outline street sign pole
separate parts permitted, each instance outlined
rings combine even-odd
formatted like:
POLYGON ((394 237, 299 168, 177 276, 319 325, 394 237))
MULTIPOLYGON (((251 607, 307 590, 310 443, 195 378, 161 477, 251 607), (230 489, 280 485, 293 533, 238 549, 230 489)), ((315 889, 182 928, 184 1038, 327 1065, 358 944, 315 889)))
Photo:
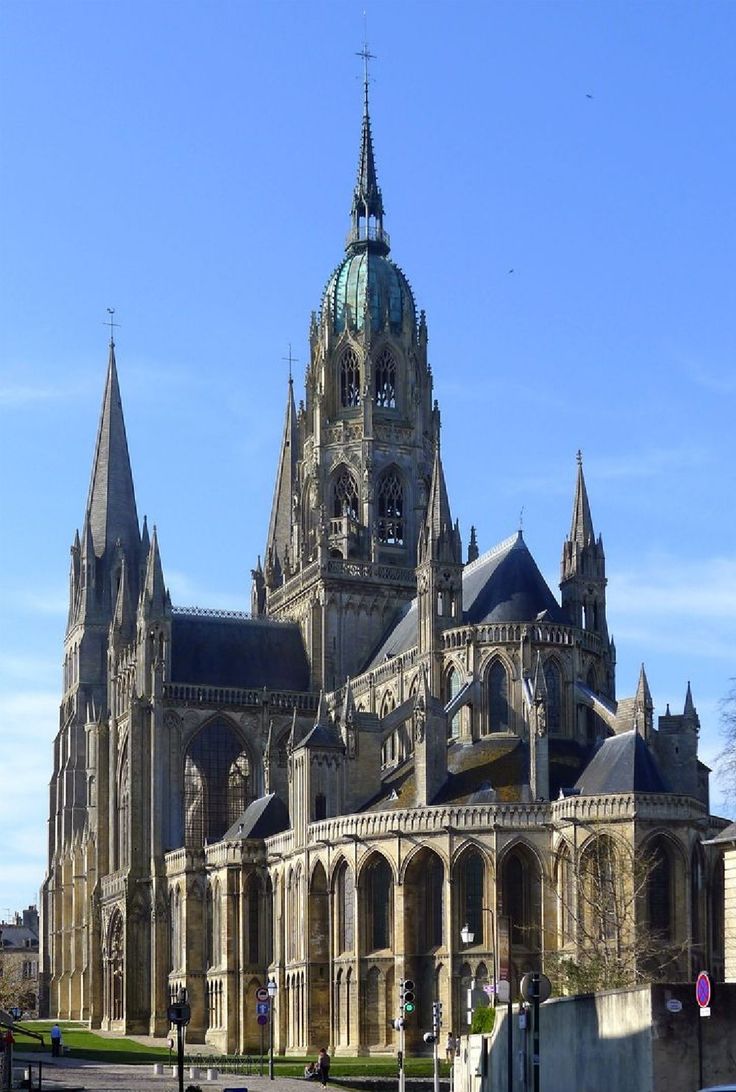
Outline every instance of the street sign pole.
POLYGON ((703 1045, 702 1024, 703 1018, 710 1017, 711 985, 709 976, 707 972, 703 971, 697 976, 695 991, 697 1003, 699 1007, 698 1032, 699 1086, 703 1087, 703 1045))

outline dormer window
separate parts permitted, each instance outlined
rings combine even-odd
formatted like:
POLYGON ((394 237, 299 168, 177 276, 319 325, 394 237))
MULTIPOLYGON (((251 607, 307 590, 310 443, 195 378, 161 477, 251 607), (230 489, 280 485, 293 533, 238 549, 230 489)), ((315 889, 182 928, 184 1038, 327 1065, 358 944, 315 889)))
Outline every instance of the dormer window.
POLYGON ((361 388, 360 367, 357 355, 353 349, 347 347, 340 358, 340 399, 342 408, 351 408, 360 406, 360 394, 361 388))
POLYGON ((375 365, 375 401, 377 407, 390 408, 396 408, 396 366, 394 358, 389 348, 384 348, 379 355, 375 365))

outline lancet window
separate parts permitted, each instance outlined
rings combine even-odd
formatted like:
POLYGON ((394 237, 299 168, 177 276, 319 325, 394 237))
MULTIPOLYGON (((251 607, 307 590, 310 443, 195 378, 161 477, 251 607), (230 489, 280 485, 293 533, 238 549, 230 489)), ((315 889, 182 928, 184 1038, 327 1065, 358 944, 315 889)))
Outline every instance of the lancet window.
POLYGON ((375 364, 375 398, 376 406, 386 408, 396 408, 396 365, 393 355, 387 347, 380 352, 375 364))
POLYGON ((184 810, 185 840, 187 846, 201 846, 207 841, 218 841, 243 812, 253 797, 250 761, 247 752, 235 731, 224 720, 216 720, 205 726, 195 737, 186 752, 184 775, 184 810))
POLYGON ((509 730, 510 723, 508 693, 508 674, 506 668, 499 660, 495 660, 490 669, 488 677, 488 702, 489 728, 490 732, 505 732, 509 730))
POLYGON ((379 541, 388 545, 402 546, 404 542, 404 521, 403 517, 404 509, 403 490, 401 480, 396 470, 390 470, 381 477, 378 488, 378 535, 379 541))
POLYGON ((547 692, 547 728, 550 733, 559 733, 561 729, 561 687, 560 672, 557 664, 549 659, 544 667, 544 675, 547 692))
POLYGON ((357 355, 353 349, 347 347, 340 358, 340 392, 341 406, 345 408, 356 407, 360 405, 361 387, 360 367, 357 355))

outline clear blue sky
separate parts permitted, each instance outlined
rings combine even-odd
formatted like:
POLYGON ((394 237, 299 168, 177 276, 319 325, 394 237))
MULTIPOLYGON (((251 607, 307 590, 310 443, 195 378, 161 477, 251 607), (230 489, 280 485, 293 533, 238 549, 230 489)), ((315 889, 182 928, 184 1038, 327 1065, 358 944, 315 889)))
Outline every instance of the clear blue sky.
POLYGON ((360 62, 364 5, 374 62, 371 95, 377 162, 394 250, 427 314, 450 500, 465 539, 475 522, 482 551, 515 531, 522 508, 526 540, 554 590, 572 506, 576 450, 582 447, 595 527, 603 533, 608 562, 610 626, 618 645, 618 695, 632 694, 644 660, 658 713, 681 707, 689 678, 703 725, 701 753, 707 761, 719 750, 718 704, 734 671, 736 563, 733 450, 736 334, 733 104, 736 100, 736 5, 731 3, 321 2, 5 1, 0 9, 0 495, 2 503, 0 585, 0 914, 34 900, 44 872, 48 783, 58 713, 70 543, 83 515, 106 364, 106 307, 116 307, 119 372, 140 514, 158 525, 165 572, 176 604, 244 608, 249 602, 249 573, 266 535, 286 386, 288 343, 292 342, 299 388, 306 358, 309 315, 342 252, 357 158, 361 105, 360 62))

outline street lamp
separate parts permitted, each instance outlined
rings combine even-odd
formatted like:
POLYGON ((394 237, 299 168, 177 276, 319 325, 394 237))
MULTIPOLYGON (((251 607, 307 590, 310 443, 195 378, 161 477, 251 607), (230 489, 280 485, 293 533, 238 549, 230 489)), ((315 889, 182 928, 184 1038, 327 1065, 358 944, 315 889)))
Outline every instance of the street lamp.
POLYGON ((270 978, 267 984, 270 1006, 269 1021, 270 1039, 269 1062, 269 1080, 274 1081, 274 1018, 275 998, 277 991, 277 984, 274 978, 270 978))

